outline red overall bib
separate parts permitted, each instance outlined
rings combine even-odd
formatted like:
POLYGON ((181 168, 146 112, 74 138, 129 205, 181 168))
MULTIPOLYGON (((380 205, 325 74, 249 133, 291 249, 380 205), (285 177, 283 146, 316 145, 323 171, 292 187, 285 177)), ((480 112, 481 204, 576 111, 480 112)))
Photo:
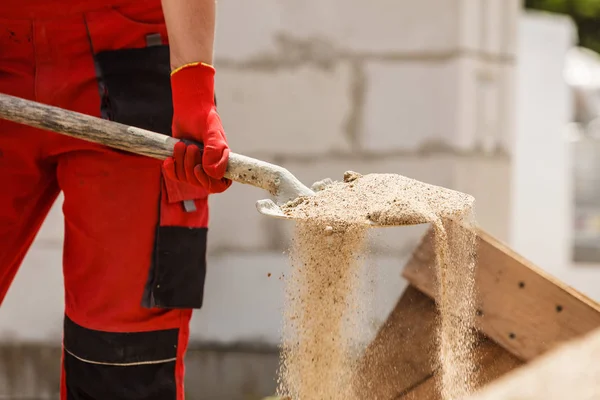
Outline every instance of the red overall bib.
MULTIPOLYGON (((207 194, 203 189, 186 187, 164 178, 161 172, 161 161, 130 154, 54 133, 31 128, 0 119, 0 238, 0 300, 4 298, 24 257, 44 219, 60 191, 64 193, 65 242, 64 247, 65 316, 63 342, 61 400, 93 399, 98 400, 152 400, 183 399, 184 357, 188 340, 188 327, 192 309, 201 307, 205 274, 205 258, 208 217, 207 194)), ((140 1, 106 0, 1 0, 0 5, 0 92, 136 126, 169 135, 172 115, 167 34, 159 0, 140 1)))

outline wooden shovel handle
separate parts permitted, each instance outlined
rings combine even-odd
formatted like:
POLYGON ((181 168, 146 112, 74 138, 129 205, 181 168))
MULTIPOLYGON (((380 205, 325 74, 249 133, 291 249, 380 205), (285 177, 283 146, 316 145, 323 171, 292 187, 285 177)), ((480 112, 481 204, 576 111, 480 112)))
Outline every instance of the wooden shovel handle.
MULTIPOLYGON (((163 160, 172 155, 174 146, 179 140, 166 135, 139 128, 36 102, 0 93, 0 118, 96 143, 133 153, 163 160)), ((291 200, 300 195, 313 194, 311 190, 302 185, 295 177, 282 167, 249 157, 230 152, 227 169, 225 177, 237 182, 261 188, 276 196, 282 201, 291 200)))
POLYGON ((158 159, 165 159, 172 155, 174 146, 179 140, 171 137, 146 130, 68 110, 0 93, 0 117, 15 122, 38 128, 55 132, 118 149, 158 159))

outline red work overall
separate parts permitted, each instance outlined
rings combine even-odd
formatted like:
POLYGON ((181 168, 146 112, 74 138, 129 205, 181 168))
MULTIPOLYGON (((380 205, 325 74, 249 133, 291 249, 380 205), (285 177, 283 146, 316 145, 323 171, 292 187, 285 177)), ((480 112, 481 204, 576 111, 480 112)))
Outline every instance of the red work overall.
MULTIPOLYGON (((161 161, 119 151, 55 133, 35 129, 0 119, 0 262, 0 299, 4 298, 24 257, 47 213, 61 190, 64 194, 65 243, 64 248, 65 315, 63 342, 61 400, 179 400, 183 399, 184 356, 192 311, 202 306, 206 263, 205 258, 208 217, 207 194, 204 190, 164 179, 161 170, 161 161)), ((160 0, 139 1, 135 0, 1 0, 0 5, 0 92, 132 125, 170 135, 172 115, 168 42, 160 0)))

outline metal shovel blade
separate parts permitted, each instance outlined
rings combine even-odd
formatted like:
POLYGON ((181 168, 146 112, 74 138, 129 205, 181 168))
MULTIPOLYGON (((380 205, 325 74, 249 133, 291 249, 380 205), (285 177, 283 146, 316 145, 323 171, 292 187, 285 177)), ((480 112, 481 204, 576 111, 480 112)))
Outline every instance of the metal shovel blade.
POLYGON ((266 216, 283 219, 295 219, 290 216, 286 215, 279 206, 269 199, 261 200, 256 202, 256 207, 259 213, 266 216))

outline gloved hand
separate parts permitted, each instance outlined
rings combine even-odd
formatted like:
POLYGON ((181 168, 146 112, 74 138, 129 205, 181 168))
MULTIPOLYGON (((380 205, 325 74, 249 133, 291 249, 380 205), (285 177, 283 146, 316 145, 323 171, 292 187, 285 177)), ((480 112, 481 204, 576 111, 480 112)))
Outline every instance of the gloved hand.
POLYGON ((202 63, 195 63, 182 66, 171 73, 171 83, 174 113, 172 127, 173 138, 188 139, 203 143, 204 147, 202 151, 195 145, 187 145, 182 142, 176 143, 173 156, 166 159, 163 164, 165 174, 168 178, 204 187, 210 193, 221 193, 231 186, 231 180, 224 178, 230 151, 222 124, 216 109, 214 93, 214 80, 215 70, 212 66, 202 63))

